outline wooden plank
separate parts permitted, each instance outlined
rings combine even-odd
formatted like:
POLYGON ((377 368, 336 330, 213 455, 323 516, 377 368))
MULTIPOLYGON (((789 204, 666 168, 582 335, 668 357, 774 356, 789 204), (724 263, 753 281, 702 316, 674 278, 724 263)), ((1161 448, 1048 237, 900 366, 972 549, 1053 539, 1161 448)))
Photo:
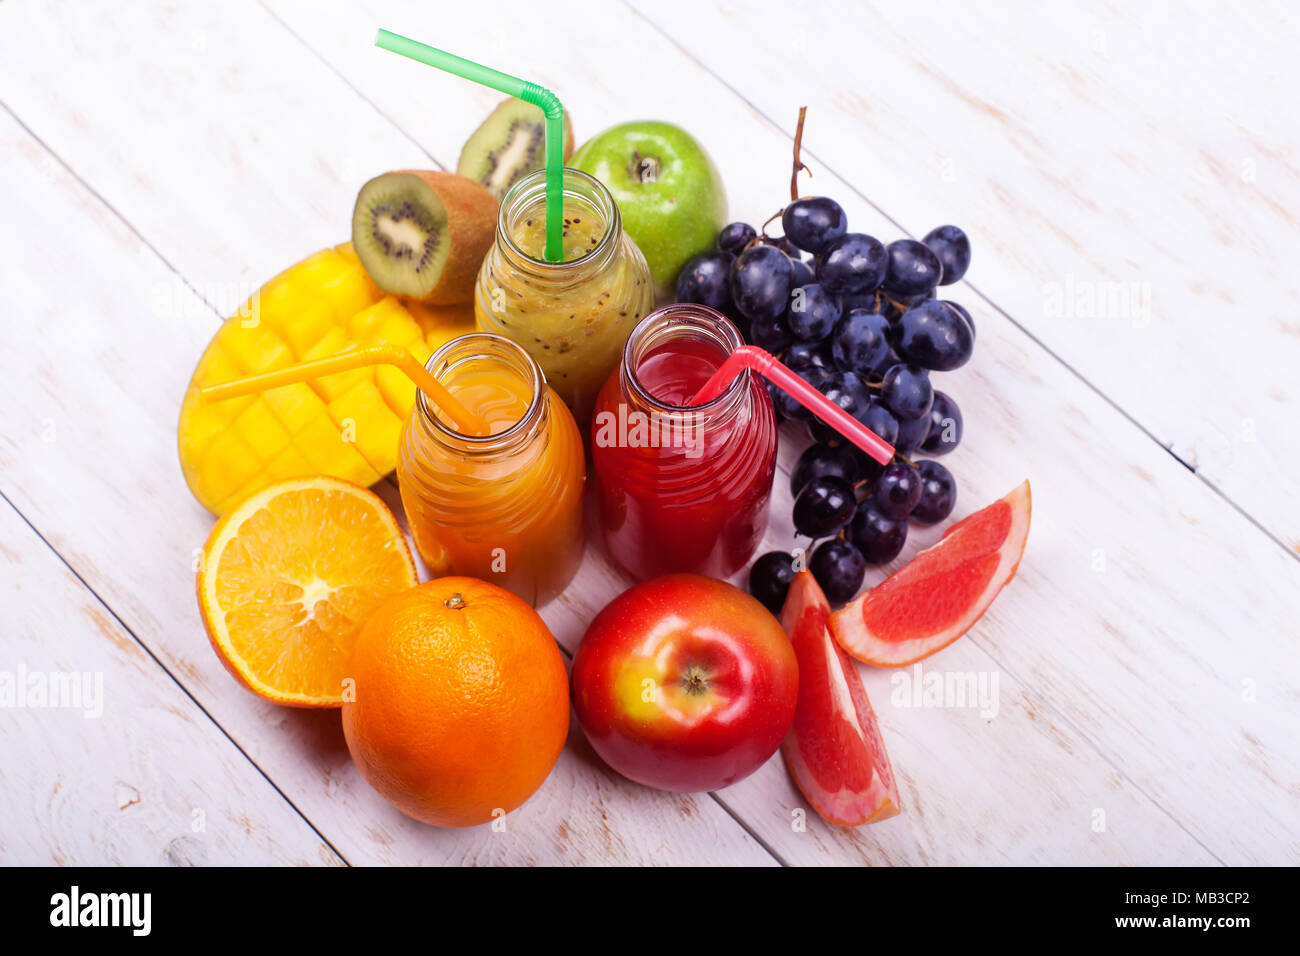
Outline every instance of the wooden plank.
MULTIPOLYGON (((6 115, 0 130, 17 221, 58 223, 57 230, 3 240, 6 260, 22 281, 14 288, 0 373, 6 380, 0 414, 9 425, 0 438, 0 488, 343 855, 352 863, 773 863, 773 857, 706 795, 661 799, 604 769, 580 740, 567 748, 543 789, 527 805, 504 818, 504 830, 440 831, 417 824, 392 809, 366 785, 348 759, 337 712, 305 712, 277 708, 252 697, 231 680, 207 645, 193 596, 193 562, 213 520, 188 494, 175 461, 174 418, 195 358, 217 321, 161 261, 6 115), (76 232, 75 283, 68 280, 64 229, 76 232), (149 313, 160 288, 174 296, 166 313, 149 313)), ((60 638, 69 648, 98 640, 98 632, 82 628, 60 638)))
MULTIPOLYGON (((908 816, 856 834, 811 823, 803 834, 791 829, 791 812, 800 806, 777 762, 719 797, 790 862, 1204 861, 1200 839, 1230 859, 1259 860, 1292 854, 1276 822, 1257 827, 1250 815, 1279 819, 1295 764, 1293 743, 1281 732, 1277 698, 1262 695, 1264 767, 1253 768, 1218 735, 1199 763, 1172 766, 1182 745, 1221 717, 1177 701, 1191 721, 1111 691, 1127 670, 1118 641, 1130 641, 1138 667, 1158 672, 1170 654, 1194 657, 1218 634, 1175 604, 1181 593, 1212 595, 1218 565, 1202 560, 1220 535, 1240 537, 1244 524, 1081 384, 1047 361, 999 316, 979 310, 980 355, 952 381, 976 437, 951 459, 962 483, 963 506, 1000 495, 1028 469, 1038 488, 1040 509, 1030 555, 1046 585, 1014 584, 974 639, 944 653, 942 667, 1001 673, 1002 709, 986 727, 958 709, 890 712, 888 675, 867 675, 906 790, 908 816), (1140 485, 1128 461, 1160 480, 1160 500, 1110 511, 1098 487, 1122 499, 1140 485), (1149 606, 1182 633, 1177 649, 1147 639, 1128 609, 1149 606), (1111 573, 1100 596, 1088 564, 1096 548, 1111 546, 1111 573), (1166 530, 1200 521, 1200 546, 1187 556, 1166 530), (1159 569, 1159 588, 1124 576, 1130 567, 1159 569), (1113 838, 1092 832, 1092 810, 1106 809, 1113 838), (1226 786, 1234 817, 1222 826, 1219 786, 1226 786), (1106 453, 1084 455, 1083 439, 1106 453)), ((287 129, 327 100, 332 124, 346 116, 353 155, 367 151, 372 171, 394 165, 409 139, 384 133, 332 85, 331 74, 267 38, 269 28, 238 7, 218 24, 189 9, 168 28, 217 39, 228 59, 207 62, 208 87, 198 74, 148 96, 159 116, 219 100, 238 119, 192 131, 205 148, 176 150, 211 188, 187 196, 168 166, 129 138, 87 133, 74 119, 81 111, 116 108, 83 79, 58 76, 49 90, 31 94, 6 79, 6 101, 23 95, 32 126, 189 278, 201 285, 215 262, 238 267, 234 223, 244 223, 261 278, 284 266, 284 252, 259 238, 277 229, 262 195, 231 186, 231 171, 246 164, 248 129, 287 129), (185 218, 160 213, 157 194, 190 203, 185 218), (117 170, 122 165, 152 171, 149 192, 117 170), (211 213, 215 228, 193 227, 211 213)), ((736 214, 761 220, 780 197, 789 151, 782 135, 747 111, 669 44, 630 30, 627 13, 595 6, 574 19, 568 73, 537 77, 562 91, 586 132, 630 115, 664 115, 704 132, 728 179, 736 214), (634 65, 650 58, 673 85, 647 84, 634 65), (570 99, 571 76, 586 81, 570 99)), ((275 11, 368 97, 405 126, 446 163, 490 105, 431 75, 418 97, 393 97, 417 68, 353 40, 376 25, 364 11, 335 19, 307 15, 308 7, 277 6, 275 11)), ((178 323, 180 342, 166 345, 171 368, 145 376, 134 366, 125 388, 99 376, 114 409, 132 410, 93 446, 107 468, 98 484, 71 474, 63 498, 92 500, 106 486, 122 497, 169 466, 157 450, 170 442, 170 412, 206 331, 178 323)), ((58 545, 115 603, 164 632, 199 633, 178 571, 150 571, 147 601, 125 568, 154 566, 123 515, 93 515, 93 533, 65 518, 46 498, 39 520, 58 532, 58 545)), ((1271 667, 1295 582, 1275 552, 1246 536, 1236 558, 1259 569, 1263 607, 1226 601, 1218 616, 1266 633, 1258 660, 1271 667)), ((540 12, 515 10, 517 35, 488 29, 502 10, 489 7, 441 41, 485 61, 499 44, 502 62, 535 62, 540 12)), ((636 807, 609 828, 655 860, 690 844, 664 822, 671 799, 604 777, 636 807)), ((594 556, 572 594, 545 613, 563 643, 573 646, 590 614, 622 585, 594 556)), ((148 499, 163 503, 158 542, 182 563, 203 534, 176 475, 148 499)), ((31 421, 72 389, 50 357, 71 344, 47 340, 29 347, 51 367, 52 385, 28 388, 16 421, 31 421)), ((99 73, 144 96, 148 71, 104 43, 99 73)), ((337 204, 356 187, 327 186, 321 155, 292 167, 337 204)), ((37 475, 66 471, 65 457, 14 478, 34 507, 43 498, 37 475)), ((770 542, 789 545, 788 495, 781 491, 770 542)), ((573 845, 573 858, 606 859, 609 849, 592 837, 573 845)), ((337 215, 322 213, 302 230, 326 244, 337 215)), ((160 348, 154 330, 137 321, 128 340, 138 349, 160 348)), ((422 7, 386 25, 421 36, 422 7)), ((510 856, 478 846, 442 858, 496 860, 510 856)), ((854 220, 887 231, 861 202, 849 208, 854 220)), ((184 647, 186 660, 217 677, 215 663, 184 647)), ((112 36, 113 23, 91 21, 82 31, 112 36)), ((378 811, 364 800, 349 807, 353 820, 378 811)), ((1267 689, 1287 688, 1292 674, 1283 666, 1267 689)), ((280 753, 277 734, 263 734, 258 747, 280 753)), ((323 125, 311 136, 327 143, 337 125, 323 125)), ((208 690, 217 697, 235 692, 214 680, 208 690)), ((73 418, 104 419, 82 404, 73 418)), ((725 846, 715 858, 736 859, 725 846)))
POLYGON ((7 502, 0 501, 0 599, 6 625, 0 633, 0 735, 7 743, 0 767, 0 861, 8 865, 339 865, 340 858, 78 580, 7 502))
MULTIPOLYGON (((1000 672, 1006 693, 1023 695, 1023 718, 1014 706, 999 717, 995 736, 955 714, 941 716, 943 740, 895 755, 901 767, 923 765, 942 752, 944 768, 968 758, 978 762, 969 775, 926 769, 919 799, 925 819, 964 820, 973 774, 1025 774, 1016 798, 1040 824, 1019 838, 1019 812, 995 826, 973 827, 998 848, 958 839, 936 840, 929 859, 1197 860, 1204 851, 1164 832, 1169 816, 1230 859, 1293 859, 1298 850, 1284 838, 1288 781, 1297 779, 1296 749, 1286 732, 1286 699, 1298 680, 1286 642, 1298 569, 1117 414, 986 305, 965 291, 953 293, 973 308, 981 333, 978 359, 944 381, 966 408, 973 441, 949 460, 963 485, 963 511, 1003 493, 1026 471, 1040 488, 1032 554, 1043 553, 978 632, 984 655, 953 648, 941 659, 943 670, 1000 672), (1125 811, 1129 844, 1108 847, 1091 832, 1091 810, 1110 805, 1089 784, 1102 779, 1114 783, 1133 808, 1125 811), (1227 577, 1244 586, 1261 564, 1277 589, 1243 609, 1213 585, 1227 577), (1060 641, 995 642, 982 636, 996 627, 1031 634, 1048 625, 1060 641), (1213 760, 1249 769, 1259 748, 1271 754, 1270 767, 1219 783, 1213 760), (1191 720, 1204 722, 1193 735, 1166 702, 1194 715, 1199 692, 1228 702, 1191 720), (1076 817, 1078 832, 1052 825, 1058 807, 1082 798, 1089 811, 1076 817), (1232 706, 1245 679, 1269 684, 1257 708, 1232 706), (1186 761, 1181 749, 1198 736, 1213 741, 1214 759, 1186 761), (1226 825, 1219 820, 1225 787, 1237 815, 1226 825), (1234 563, 1224 557, 1222 538, 1251 556, 1234 563), (1053 739, 1055 750, 1026 758, 1038 745, 1034 732, 1053 739), (1052 607, 1063 600, 1080 618, 1064 622, 1052 607), (1182 667, 1200 653, 1200 669, 1182 667), (1154 582, 1136 575, 1159 568, 1154 582), (1142 694, 1144 678, 1160 689, 1142 694)), ((527 63, 566 98, 578 119, 595 115, 594 129, 631 115, 666 116, 706 136, 726 178, 735 214, 760 222, 781 198, 789 162, 787 142, 670 45, 658 41, 608 4, 567 19, 573 56, 560 69, 534 52, 547 12, 510 10, 518 28, 505 35, 490 26, 507 12, 490 4, 476 8, 476 20, 435 34, 457 37, 456 49, 492 62, 527 63), (675 82, 645 83, 644 62, 675 82)), ((460 130, 472 129, 478 117, 463 106, 485 111, 494 96, 437 73, 419 82, 400 59, 390 65, 353 40, 368 29, 366 10, 348 18, 311 17, 307 4, 278 0, 272 8, 310 46, 445 164, 450 165, 460 130), (430 97, 388 95, 405 78, 430 97)), ((791 807, 772 796, 789 790, 778 767, 722 794, 722 800, 751 823, 781 805, 783 825, 759 832, 785 858, 809 860, 803 843, 786 841, 791 807)), ((893 227, 842 183, 821 174, 819 188, 846 197, 852 221, 886 237, 893 227)), ((865 840, 890 860, 926 858, 924 843, 885 840, 877 826, 865 840)), ((771 545, 789 547, 788 496, 782 487, 775 504, 771 545)), ((418 33, 427 18, 410 5, 399 9, 393 29, 418 33)), ((881 716, 887 728, 903 733, 918 717, 911 711, 881 716)), ((870 676, 878 708, 885 712, 881 675, 870 676)), ((979 806, 982 820, 998 813, 994 802, 979 806)), ((917 545, 935 540, 933 531, 914 535, 917 545)))
POLYGON ((1285 3, 1263 3, 1241 18, 1165 2, 1117 6, 1094 0, 1044 14, 1025 0, 995 7, 826 1, 796 23, 722 0, 633 0, 641 14, 790 135, 799 105, 810 105, 804 156, 818 175, 803 185, 813 193, 829 188, 824 174, 832 169, 918 238, 939 223, 956 222, 973 235, 972 283, 1294 552, 1300 549, 1300 452, 1289 438, 1300 407, 1293 370, 1300 364, 1300 325, 1293 314, 1300 287, 1291 259, 1300 201, 1300 130, 1270 92, 1300 85, 1300 28, 1285 3), (1215 69, 1204 69, 1208 49, 1214 49, 1215 69))

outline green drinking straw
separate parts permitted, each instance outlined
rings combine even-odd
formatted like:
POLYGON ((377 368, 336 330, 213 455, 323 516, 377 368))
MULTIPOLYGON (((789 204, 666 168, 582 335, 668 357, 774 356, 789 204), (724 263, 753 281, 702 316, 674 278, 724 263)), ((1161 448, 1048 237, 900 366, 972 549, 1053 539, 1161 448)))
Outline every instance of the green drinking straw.
POLYGON ((548 262, 562 261, 563 176, 563 107, 557 96, 545 88, 380 28, 376 41, 377 46, 510 95, 541 108, 546 119, 546 238, 544 256, 548 262))

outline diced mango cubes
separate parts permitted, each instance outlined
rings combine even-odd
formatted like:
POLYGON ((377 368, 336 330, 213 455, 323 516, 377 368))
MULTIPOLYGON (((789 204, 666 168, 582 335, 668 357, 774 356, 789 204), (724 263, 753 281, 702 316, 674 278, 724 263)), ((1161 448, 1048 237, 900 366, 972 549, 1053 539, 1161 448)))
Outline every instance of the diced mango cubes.
POLYGON ((352 443, 362 458, 378 471, 385 466, 398 446, 404 421, 386 403, 374 381, 367 378, 328 405, 330 418, 339 428, 344 440, 352 443))
POLYGON ((472 315, 421 310, 418 318, 412 314, 416 307, 384 294, 370 281, 349 243, 310 256, 268 282, 218 330, 195 370, 183 402, 178 430, 178 446, 185 480, 201 504, 223 514, 244 497, 281 479, 321 473, 369 486, 395 467, 401 430, 415 400, 415 387, 400 371, 384 366, 359 369, 221 402, 201 401, 199 388, 379 343, 404 345, 422 364, 450 335, 473 331, 472 315))

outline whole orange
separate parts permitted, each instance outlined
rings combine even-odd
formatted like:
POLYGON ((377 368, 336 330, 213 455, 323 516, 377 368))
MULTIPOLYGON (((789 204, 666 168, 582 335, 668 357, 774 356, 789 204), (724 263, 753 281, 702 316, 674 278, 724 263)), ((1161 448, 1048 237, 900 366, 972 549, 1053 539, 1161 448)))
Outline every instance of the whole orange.
POLYGON ((545 622, 528 603, 498 586, 472 578, 443 576, 387 599, 367 621, 357 638, 351 660, 354 695, 344 695, 343 728, 352 758, 368 782, 399 810, 420 821, 445 828, 478 825, 522 805, 545 780, 563 748, 569 724, 568 682, 563 659, 545 622))

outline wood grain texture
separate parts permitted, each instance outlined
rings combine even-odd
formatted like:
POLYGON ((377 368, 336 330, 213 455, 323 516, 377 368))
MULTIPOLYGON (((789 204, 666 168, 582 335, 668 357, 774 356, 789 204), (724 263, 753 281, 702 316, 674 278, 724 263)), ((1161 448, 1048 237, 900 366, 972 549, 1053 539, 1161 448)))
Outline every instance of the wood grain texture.
POLYGON ((339 857, 77 579, 9 504, 0 500, 0 606, 5 607, 0 642, 0 734, 5 758, 0 761, 0 861, 7 865, 339 865, 339 857))
MULTIPOLYGON (((1000 715, 997 731, 974 740, 962 714, 946 714, 941 762, 921 753, 923 815, 960 820, 972 774, 1028 773, 1034 808, 1053 802, 1042 790, 1060 788, 1060 801, 1090 790, 1083 782, 1117 777, 1139 791, 1129 832, 1143 831, 1158 812, 1176 820, 1199 815, 1196 836, 1228 859, 1294 859, 1300 851, 1281 811, 1300 778, 1300 763, 1285 728, 1300 680, 1287 654, 1300 569, 1078 380, 964 286, 951 293, 973 309, 981 339, 972 365, 941 379, 965 409, 971 440, 947 460, 962 482, 961 514, 1004 493, 1026 474, 1036 483, 1037 516, 1024 577, 1003 596, 974 639, 1011 628, 1007 657, 990 644, 981 665, 956 664, 957 646, 936 662, 942 669, 999 671, 1004 693, 1017 686, 1029 699, 1029 729, 1057 740, 1051 753, 1024 759, 1036 742, 1000 715), (1201 670, 1189 686, 1167 678, 1203 651, 1201 670), (1242 680, 1269 684, 1257 707, 1241 705, 1242 680), (1184 748, 1203 737, 1213 741, 1214 759, 1188 759, 1184 748), (946 766, 969 755, 980 763, 970 774, 946 774, 946 766), (1257 723, 1267 729, 1268 745, 1251 749, 1245 736, 1257 723), (1250 772, 1220 781, 1216 760, 1250 772), (1227 822, 1219 819, 1226 786, 1236 811, 1227 822), (1197 715, 1200 693, 1212 693, 1217 709, 1197 715), (1270 752, 1272 766, 1261 770, 1249 749, 1270 752), (1180 710, 1204 724, 1189 733, 1180 710), (1282 668, 1254 666, 1258 654, 1282 668), (1261 566, 1274 584, 1255 583, 1261 566), (1254 807, 1271 807, 1262 824, 1254 807)), ((538 80, 562 90, 576 117, 666 116, 699 133, 725 173, 734 215, 758 223, 781 202, 788 173, 789 141, 668 42, 647 33, 611 5, 567 9, 572 48, 585 51, 574 76, 542 74, 538 80), (655 63, 655 76, 694 77, 690 82, 645 83, 644 63, 655 63)), ((271 8, 322 57, 422 143, 433 157, 450 166, 461 129, 472 129, 480 114, 464 115, 467 99, 488 110, 495 96, 435 72, 424 81, 404 63, 388 64, 351 39, 372 19, 395 16, 398 30, 439 29, 415 5, 376 5, 349 18, 313 18, 308 5, 279 1, 271 8), (436 114, 419 98, 392 98, 384 90, 406 77, 437 102, 436 114)), ((1136 859, 1197 860, 1201 851, 1155 831, 1142 848, 1109 846, 1092 833, 1088 813, 1078 818, 1069 853, 1037 848, 1032 841, 1061 839, 1070 825, 1044 809, 1031 838, 1020 837, 1020 814, 1008 813, 976 850, 974 839, 952 839, 929 856, 935 860, 1064 858, 1103 861, 1133 850, 1136 859)), ((721 795, 742 819, 780 819, 763 837, 788 860, 817 860, 789 826, 789 790, 778 765, 721 795)), ((537 64, 529 39, 543 30, 547 12, 511 9, 520 29, 501 37, 489 28, 507 7, 483 5, 477 24, 460 24, 457 44, 471 56, 537 64)), ((819 170, 818 189, 843 198, 855 227, 892 237, 897 229, 834 177, 819 170)), ((792 543, 787 490, 779 479, 768 545, 784 548, 792 543)), ((890 822, 856 837, 835 833, 844 860, 878 851, 890 822)), ((882 721, 901 731, 917 718, 913 710, 887 716, 889 681, 868 677, 882 721)), ((890 859, 923 859, 919 845, 903 843, 890 859)), ((917 532, 904 560, 939 533, 917 532)), ((904 750, 894 754, 899 766, 914 766, 904 750)), ((998 818, 996 804, 982 807, 985 818, 998 818)), ((787 468, 798 446, 782 454, 787 468)))
POLYGON ((232 681, 208 646, 193 598, 193 563, 213 521, 186 490, 175 456, 175 414, 194 360, 217 325, 216 316, 117 217, 67 173, 12 119, 1 117, 0 137, 15 185, 11 211, 26 222, 50 216, 79 235, 78 261, 88 265, 77 284, 66 283, 56 233, 34 243, 9 239, 4 251, 15 274, 24 276, 4 329, 14 346, 0 365, 11 386, 0 400, 0 417, 12 424, 0 438, 2 489, 191 692, 351 863, 746 863, 765 865, 776 861, 719 806, 705 795, 662 800, 603 768, 579 737, 567 748, 541 793, 504 819, 504 830, 437 831, 404 818, 368 788, 348 759, 336 712, 303 712, 274 707, 252 697, 232 681))
POLYGON ((1209 5, 1192 8, 1172 2, 1054 4, 1049 12, 1026 0, 983 6, 827 0, 807 16, 763 15, 731 0, 631 0, 642 15, 790 134, 799 105, 810 105, 804 156, 818 175, 802 186, 813 194, 828 188, 823 174, 832 169, 916 238, 936 225, 953 221, 971 231, 975 251, 970 279, 977 288, 1294 552, 1300 549, 1300 453, 1292 437, 1300 403, 1294 370, 1300 363, 1299 283, 1292 262, 1300 203, 1300 131, 1277 95, 1300 84, 1300 26, 1284 2, 1255 4, 1247 16, 1209 5))
MULTIPOLYGON (((573 113, 579 139, 630 116, 667 117, 700 134, 725 174, 735 216, 761 222, 781 203, 790 160, 787 136, 626 6, 563 4, 556 10, 486 2, 453 23, 422 3, 321 6, 283 2, 118 11, 71 3, 56 25, 31 3, 0 7, 0 98, 33 133, 0 121, 15 220, 59 225, 0 240, 15 305, 3 320, 11 348, 0 357, 3 490, 351 862, 773 862, 735 818, 791 863, 1297 862, 1300 853, 1291 812, 1300 784, 1294 727, 1298 680, 1294 643, 1300 566, 1011 322, 962 286, 952 294, 973 310, 980 334, 976 360, 942 383, 963 404, 970 440, 947 460, 960 480, 962 514, 1002 494, 1027 474, 1035 485, 1035 522, 1021 574, 971 635, 933 659, 934 670, 999 678, 999 712, 894 706, 890 672, 863 671, 903 787, 904 816, 857 832, 828 827, 807 810, 777 760, 716 799, 672 797, 632 786, 602 767, 577 735, 539 796, 509 818, 507 832, 437 833, 408 822, 367 790, 347 760, 333 716, 290 713, 255 701, 230 682, 207 648, 189 590, 191 556, 211 522, 185 491, 174 457, 174 408, 224 297, 341 238, 358 184, 385 168, 454 163, 460 144, 498 97, 370 46, 381 24, 493 64, 535 66, 528 76, 559 91, 573 113), (560 63, 539 55, 549 22, 564 23, 568 56, 560 63), (79 54, 36 85, 37 51, 79 54), (77 283, 66 283, 67 230, 75 229, 77 283)), ((593 549, 571 592, 542 611, 561 643, 572 650, 593 613, 628 582, 593 549)), ((897 229, 847 184, 818 167, 817 189, 844 199, 854 226, 890 238, 897 229)), ((768 546, 792 544, 786 476, 799 440, 787 433, 768 546)), ((995 223, 990 249, 1040 243, 1040 222, 995 223)), ((918 531, 903 558, 938 536, 918 531)))

